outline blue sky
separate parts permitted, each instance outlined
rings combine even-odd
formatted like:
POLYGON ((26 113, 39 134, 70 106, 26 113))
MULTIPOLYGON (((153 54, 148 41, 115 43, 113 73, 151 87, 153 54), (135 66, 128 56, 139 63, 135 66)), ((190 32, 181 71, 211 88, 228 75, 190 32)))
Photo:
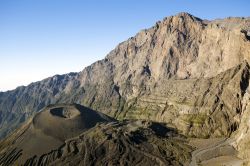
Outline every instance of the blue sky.
POLYGON ((209 19, 222 18, 232 16, 250 16, 250 0, 149 0, 0 0, 0 58, 1 62, 0 69, 0 91, 10 90, 20 85, 24 85, 57 74, 61 74, 73 71, 80 71, 84 68, 97 60, 101 59, 119 43, 136 34, 139 30, 150 27, 157 21, 162 19, 167 16, 174 15, 180 12, 188 12, 198 17, 205 19, 209 19))

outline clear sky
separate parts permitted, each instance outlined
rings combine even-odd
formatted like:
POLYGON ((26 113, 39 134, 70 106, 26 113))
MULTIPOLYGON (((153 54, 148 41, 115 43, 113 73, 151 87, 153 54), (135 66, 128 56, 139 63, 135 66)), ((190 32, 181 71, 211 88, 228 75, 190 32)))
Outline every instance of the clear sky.
POLYGON ((119 43, 134 35, 140 30, 153 26, 156 21, 161 20, 167 16, 174 15, 180 12, 188 12, 198 17, 205 19, 209 19, 222 18, 230 16, 250 16, 250 0, 150 0, 0 0, 0 91, 4 91, 16 88, 18 86, 27 84, 57 74, 80 71, 84 68, 97 60, 101 59, 119 43))

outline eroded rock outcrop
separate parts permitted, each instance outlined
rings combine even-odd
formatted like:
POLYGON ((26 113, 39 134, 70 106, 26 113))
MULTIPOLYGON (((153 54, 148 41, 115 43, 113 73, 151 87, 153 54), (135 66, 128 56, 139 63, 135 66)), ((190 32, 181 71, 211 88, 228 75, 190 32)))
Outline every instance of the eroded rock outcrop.
POLYGON ((249 81, 249 66, 246 61, 241 64, 220 74, 215 77, 209 78, 190 79, 182 80, 166 80, 158 83, 153 88, 152 86, 150 92, 133 99, 128 102, 129 108, 120 114, 121 118, 129 118, 150 119, 155 121, 166 122, 172 124, 186 135, 205 138, 213 136, 228 136, 238 128, 242 113, 242 103, 249 81))

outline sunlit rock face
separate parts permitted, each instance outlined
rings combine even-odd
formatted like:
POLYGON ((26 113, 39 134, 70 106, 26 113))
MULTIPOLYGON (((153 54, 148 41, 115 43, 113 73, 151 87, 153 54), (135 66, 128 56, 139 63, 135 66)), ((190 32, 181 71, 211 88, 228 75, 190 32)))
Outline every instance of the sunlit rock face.
MULTIPOLYGON (((170 125, 186 136, 203 138, 229 136, 236 133, 239 127, 243 132, 242 119, 247 111, 249 101, 247 97, 249 84, 250 40, 249 41, 250 23, 250 18, 227 18, 210 21, 200 19, 187 13, 180 13, 157 22, 153 27, 141 31, 133 37, 121 43, 108 54, 103 60, 97 61, 80 72, 54 76, 32 84, 26 87, 19 87, 12 91, 0 93, 0 134, 2 138, 38 111, 49 104, 64 103, 76 103, 81 104, 120 120, 127 119, 142 119, 165 123, 170 125)), ((66 109, 57 109, 60 111, 50 110, 52 116, 63 121, 69 121, 79 116, 79 112, 66 109)), ((236 147, 243 148, 243 143, 236 147)), ((237 143, 242 142, 240 138, 237 143)), ((246 134, 243 133, 241 139, 246 134)))

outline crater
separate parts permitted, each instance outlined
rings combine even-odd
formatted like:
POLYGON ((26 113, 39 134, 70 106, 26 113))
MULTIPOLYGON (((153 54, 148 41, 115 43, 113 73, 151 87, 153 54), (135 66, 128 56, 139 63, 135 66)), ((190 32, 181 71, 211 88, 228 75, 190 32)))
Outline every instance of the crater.
POLYGON ((79 110, 73 108, 63 107, 58 107, 50 109, 50 113, 54 116, 58 116, 58 117, 70 119, 75 117, 79 115, 80 115, 80 114, 79 110))

